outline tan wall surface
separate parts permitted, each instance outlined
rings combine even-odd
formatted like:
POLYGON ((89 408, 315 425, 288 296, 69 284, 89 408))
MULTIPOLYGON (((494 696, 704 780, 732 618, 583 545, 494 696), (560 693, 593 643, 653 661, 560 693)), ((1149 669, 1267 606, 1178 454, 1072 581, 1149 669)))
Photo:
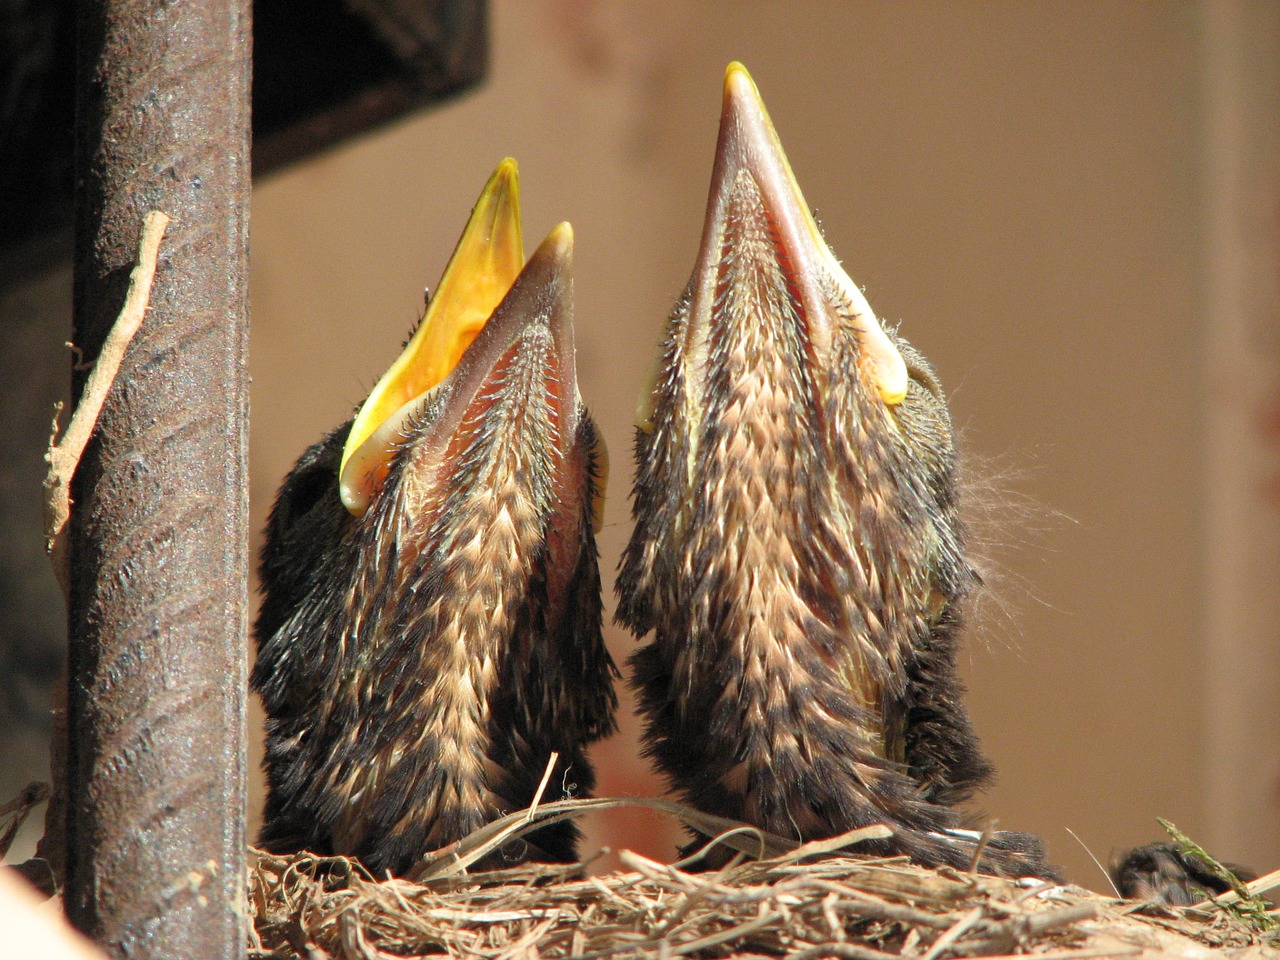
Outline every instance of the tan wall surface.
MULTIPOLYGON (((607 582, 628 531, 632 409, 662 319, 686 281, 700 230, 725 62, 741 58, 759 83, 797 175, 836 252, 881 316, 896 320, 941 372, 976 473, 1003 473, 1011 494, 986 511, 1004 575, 965 654, 977 726, 1002 775, 981 806, 1005 827, 1040 832, 1074 878, 1095 888, 1104 881, 1065 830, 1071 827, 1101 860, 1123 846, 1157 837, 1154 815, 1169 816, 1194 835, 1224 836, 1206 806, 1201 610, 1202 250, 1196 6, 1178 3, 1082 4, 517 2, 494 3, 492 79, 482 91, 277 176, 255 188, 252 234, 253 524, 259 530, 276 484, 300 450, 350 413, 389 363, 420 310, 422 286, 436 282, 480 185, 502 155, 520 160, 527 247, 563 218, 575 224, 579 381, 612 449, 613 474, 601 552, 607 582)), ((628 740, 605 746, 602 792, 652 790, 635 774, 628 740)), ((1269 848, 1220 850, 1266 869, 1280 859, 1275 799, 1255 813, 1268 823, 1269 848)), ((1258 706, 1274 745, 1275 698, 1258 706)), ((649 824, 609 840, 639 845, 649 824)), ((615 629, 611 645, 623 657, 634 641, 615 629)))

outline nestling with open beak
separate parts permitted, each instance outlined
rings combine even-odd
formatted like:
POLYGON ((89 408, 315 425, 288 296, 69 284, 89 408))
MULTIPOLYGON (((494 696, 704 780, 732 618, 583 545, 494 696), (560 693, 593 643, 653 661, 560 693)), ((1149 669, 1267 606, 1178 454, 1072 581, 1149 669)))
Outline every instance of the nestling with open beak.
MULTIPOLYGON (((921 864, 969 866, 978 846, 955 807, 991 776, 967 715, 954 661, 965 601, 979 581, 965 554, 950 417, 938 378, 921 354, 881 323, 827 246, 802 196, 755 86, 741 64, 727 69, 719 137, 702 241, 690 283, 664 328, 653 378, 638 409, 633 534, 620 566, 618 619, 650 642, 633 657, 634 681, 647 723, 647 751, 688 803, 799 840, 827 837, 877 822, 891 826, 894 838, 859 850, 909 855, 921 864)), ((1046 873, 1038 841, 1023 834, 996 833, 979 858, 981 868, 1015 874, 1046 873)))
MULTIPOLYGON (((572 320, 572 230, 561 223, 523 265, 515 163, 508 159, 490 178, 417 332, 354 418, 305 452, 284 481, 270 516, 261 563, 263 602, 255 627, 258 657, 251 681, 266 706, 268 799, 260 842, 271 851, 310 850, 358 857, 374 874, 405 874, 427 852, 454 842, 497 816, 530 804, 553 751, 559 754, 547 797, 591 790, 594 778, 585 747, 614 729, 614 666, 601 640, 601 602, 594 529, 606 470, 603 449, 577 390, 572 320)), ((503 860, 573 861, 577 831, 564 822, 529 834, 527 845, 502 851, 503 860)))

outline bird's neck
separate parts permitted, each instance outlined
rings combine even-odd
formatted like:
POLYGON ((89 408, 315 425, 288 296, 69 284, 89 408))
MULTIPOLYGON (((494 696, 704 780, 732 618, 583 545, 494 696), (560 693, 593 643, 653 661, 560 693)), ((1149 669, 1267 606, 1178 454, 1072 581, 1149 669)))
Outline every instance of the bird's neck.
MULTIPOLYGON (((335 843, 356 850, 371 830, 412 830, 417 825, 444 834, 461 834, 478 827, 510 806, 494 792, 492 709, 495 690, 510 667, 505 661, 521 655, 527 638, 516 636, 529 624, 524 612, 536 551, 531 545, 542 527, 537 505, 519 493, 513 476, 503 475, 470 489, 446 489, 430 511, 368 517, 371 527, 392 524, 395 535, 388 538, 371 529, 369 541, 378 543, 389 589, 364 591, 362 616, 352 619, 347 648, 366 667, 348 672, 347 689, 367 741, 360 766, 344 770, 340 793, 353 799, 335 829, 335 843), (412 799, 393 793, 412 783, 412 799)), ((424 839, 428 849, 436 839, 431 832, 424 839)))

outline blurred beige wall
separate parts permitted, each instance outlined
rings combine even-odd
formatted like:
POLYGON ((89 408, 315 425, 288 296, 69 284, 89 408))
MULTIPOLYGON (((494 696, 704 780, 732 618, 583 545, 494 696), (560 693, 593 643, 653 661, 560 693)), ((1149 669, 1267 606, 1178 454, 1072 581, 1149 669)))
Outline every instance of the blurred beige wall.
MULTIPOLYGON (((1153 817, 1165 815, 1227 856, 1270 869, 1280 857, 1277 627, 1260 623, 1259 660, 1246 668, 1263 681, 1227 761, 1210 735, 1221 696, 1207 685, 1206 579, 1211 557, 1206 509, 1207 281, 1203 131, 1204 7, 1189 3, 830 3, 528 2, 494 2, 492 78, 483 91, 276 176, 255 188, 252 230, 253 524, 259 530, 277 482, 303 448, 350 413, 392 359, 420 310, 423 286, 436 282, 477 191, 501 156, 520 160, 527 247, 563 218, 575 224, 578 358, 581 388, 612 448, 613 474, 601 551, 607 583, 628 532, 632 408, 662 320, 687 280, 700 230, 726 62, 741 58, 755 75, 806 195, 836 252, 875 307, 931 358, 946 383, 975 477, 1000 473, 1007 495, 989 500, 981 526, 1003 571, 965 652, 974 718, 1001 777, 980 806, 1004 828, 1038 831, 1073 878, 1094 888, 1105 883, 1068 828, 1098 857, 1159 835, 1153 817), (1214 769, 1219 796, 1250 763, 1249 790, 1228 819, 1207 778, 1214 769)), ((625 736, 603 748, 601 792, 650 792, 625 736)), ((669 853, 659 825, 646 821, 592 838, 669 853)), ((635 641, 613 629, 610 643, 621 662, 635 641)), ((1273 567, 1254 591, 1276 592, 1273 567)))

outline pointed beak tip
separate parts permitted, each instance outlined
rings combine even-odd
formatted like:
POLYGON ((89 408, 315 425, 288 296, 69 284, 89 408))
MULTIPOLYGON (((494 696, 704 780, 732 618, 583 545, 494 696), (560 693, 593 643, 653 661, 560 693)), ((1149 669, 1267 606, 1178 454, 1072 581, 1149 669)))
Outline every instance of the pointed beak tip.
POLYGON ((522 263, 519 176, 517 162, 509 156, 499 163, 483 189, 473 212, 473 219, 483 228, 483 237, 495 246, 493 255, 508 258, 516 258, 515 269, 522 263))
POLYGON ((756 85, 746 68, 738 60, 730 63, 726 69, 724 84, 722 114, 723 118, 738 118, 740 123, 749 118, 757 120, 768 118, 762 98, 756 85))
POLYGON ((728 64, 725 72, 724 87, 724 94, 726 101, 735 99, 750 98, 758 99, 758 91, 746 67, 740 61, 733 61, 728 64))
POLYGON ((574 244, 574 232, 570 223, 566 221, 555 226, 530 258, 530 265, 537 261, 547 263, 551 272, 557 276, 567 274, 572 267, 574 244))
POLYGON ((484 191, 485 194, 499 186, 510 189, 518 185, 519 173, 517 161, 511 157, 504 157, 496 166, 484 191))
POLYGON ((482 193, 481 202, 488 201, 494 204, 495 208, 513 209, 518 220, 519 198, 519 174, 517 162, 508 156, 499 163, 482 193))
POLYGON ((571 223, 564 221, 555 226, 548 235, 548 240, 554 243, 558 252, 567 255, 571 255, 574 241, 574 233, 571 223))

